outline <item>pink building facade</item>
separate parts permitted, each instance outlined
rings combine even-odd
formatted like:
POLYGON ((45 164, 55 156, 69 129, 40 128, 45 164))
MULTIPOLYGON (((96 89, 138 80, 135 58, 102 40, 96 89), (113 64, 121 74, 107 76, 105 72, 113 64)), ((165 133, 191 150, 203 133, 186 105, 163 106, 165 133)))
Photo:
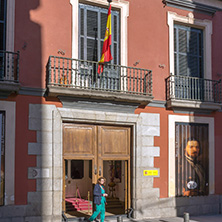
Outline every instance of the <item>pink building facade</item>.
POLYGON ((0 118, 1 151, 0 221, 56 221, 76 219, 87 217, 91 214, 93 206, 93 186, 101 175, 108 179, 105 188, 108 192, 106 217, 122 215, 138 219, 181 216, 186 211, 192 215, 217 214, 221 212, 222 185, 221 172, 222 114, 221 110, 222 90, 221 80, 222 76, 221 60, 222 56, 222 1, 218 0, 115 0, 111 1, 112 11, 112 43, 111 48, 113 59, 109 64, 105 64, 103 73, 98 74, 98 63, 100 59, 106 25, 108 2, 104 0, 39 0, 29 1, 1 0, 0 19, 0 118))

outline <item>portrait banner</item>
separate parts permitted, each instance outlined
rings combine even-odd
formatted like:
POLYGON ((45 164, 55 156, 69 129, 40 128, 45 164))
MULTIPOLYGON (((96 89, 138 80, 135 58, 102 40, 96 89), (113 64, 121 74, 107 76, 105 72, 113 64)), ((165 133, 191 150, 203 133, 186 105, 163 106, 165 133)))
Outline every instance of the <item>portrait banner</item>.
POLYGON ((208 131, 208 124, 182 123, 176 123, 175 136, 175 160, 176 176, 175 174, 176 182, 176 196, 195 196, 208 195, 209 160, 208 158, 209 154, 208 131))

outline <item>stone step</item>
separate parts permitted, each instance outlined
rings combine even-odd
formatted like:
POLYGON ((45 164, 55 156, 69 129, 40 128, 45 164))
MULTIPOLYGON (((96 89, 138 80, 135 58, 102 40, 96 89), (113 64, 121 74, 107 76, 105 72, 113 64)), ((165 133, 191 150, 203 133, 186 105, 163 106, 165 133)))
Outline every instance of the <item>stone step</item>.
MULTIPOLYGON (((119 215, 115 215, 117 216, 106 216, 104 222, 117 222, 117 217, 119 217, 119 215)), ((79 217, 77 218, 68 218, 67 222, 68 221, 82 222, 86 222, 85 217, 79 217)), ((132 220, 130 220, 130 219, 125 216, 127 215, 121 215, 123 222, 132 222, 132 220)))
POLYGON ((108 205, 123 205, 123 202, 117 201, 113 202, 107 202, 108 205))
POLYGON ((106 205, 106 209, 110 209, 119 208, 123 208, 123 206, 119 205, 111 205, 113 206, 106 205))
POLYGON ((91 202, 89 202, 86 200, 78 198, 66 198, 66 211, 83 211, 92 210, 92 206, 91 202))
POLYGON ((124 204, 124 202, 120 201, 119 198, 107 198, 107 206, 120 207, 122 207, 124 204))
POLYGON ((116 201, 120 201, 119 198, 111 198, 110 197, 106 198, 107 202, 111 201, 110 202, 116 201))

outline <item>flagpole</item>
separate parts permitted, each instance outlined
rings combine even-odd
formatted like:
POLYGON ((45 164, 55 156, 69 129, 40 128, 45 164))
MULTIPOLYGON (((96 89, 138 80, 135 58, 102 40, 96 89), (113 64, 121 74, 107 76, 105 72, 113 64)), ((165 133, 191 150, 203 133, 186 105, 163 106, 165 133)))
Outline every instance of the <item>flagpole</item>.
POLYGON ((107 0, 107 1, 109 4, 110 7, 110 2, 111 4, 112 0, 107 0))
POLYGON ((110 47, 112 39, 111 41, 111 7, 110 2, 111 4, 112 0, 107 0, 107 1, 109 4, 107 17, 107 21, 105 35, 103 45, 102 51, 102 55, 100 61, 98 63, 98 71, 97 71, 99 74, 103 72, 103 69, 104 63, 111 61, 113 58, 111 54, 111 51, 110 47))

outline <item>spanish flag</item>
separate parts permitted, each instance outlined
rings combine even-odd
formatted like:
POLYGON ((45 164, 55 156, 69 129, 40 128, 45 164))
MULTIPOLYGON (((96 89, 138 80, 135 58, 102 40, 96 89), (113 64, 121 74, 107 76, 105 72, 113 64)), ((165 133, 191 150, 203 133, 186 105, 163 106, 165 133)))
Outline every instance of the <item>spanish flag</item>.
POLYGON ((111 42, 111 5, 110 5, 108 10, 107 23, 106 28, 104 41, 102 50, 102 54, 101 58, 99 62, 98 71, 99 74, 103 72, 103 66, 105 62, 108 62, 112 60, 113 58, 111 54, 111 48, 110 50, 111 42))

